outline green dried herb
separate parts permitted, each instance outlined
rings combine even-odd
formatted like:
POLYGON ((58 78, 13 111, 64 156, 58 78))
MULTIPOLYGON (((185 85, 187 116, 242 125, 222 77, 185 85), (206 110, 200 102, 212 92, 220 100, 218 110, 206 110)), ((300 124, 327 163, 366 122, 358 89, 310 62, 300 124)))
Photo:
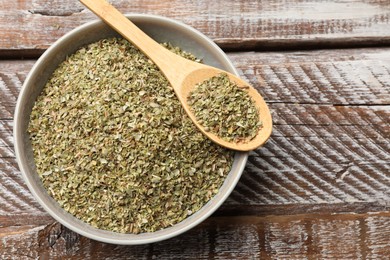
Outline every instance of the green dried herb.
POLYGON ((214 133, 226 141, 241 142, 247 142, 251 140, 255 137, 262 126, 259 116, 259 112, 253 100, 245 90, 245 87, 240 87, 235 83, 229 80, 227 74, 223 73, 213 77, 197 85, 188 96, 188 102, 192 111, 200 124, 204 127, 206 131, 214 133))
MULTIPOLYGON (((231 167, 233 159, 233 152, 214 144, 199 132, 185 113, 172 88, 160 71, 145 55, 124 39, 105 39, 82 48, 65 60, 55 71, 35 103, 30 119, 29 130, 37 171, 48 193, 69 213, 97 228, 125 233, 151 232, 174 225, 197 211, 217 193, 231 167)), ((192 55, 183 53, 176 49, 172 49, 188 58, 195 59, 192 55)))

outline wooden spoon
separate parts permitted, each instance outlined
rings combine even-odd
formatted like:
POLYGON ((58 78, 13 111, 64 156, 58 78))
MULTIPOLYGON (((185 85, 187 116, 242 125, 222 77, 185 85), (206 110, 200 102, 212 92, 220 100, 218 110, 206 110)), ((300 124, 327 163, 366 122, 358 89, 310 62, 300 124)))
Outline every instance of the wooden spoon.
POLYGON ((142 31, 114 7, 104 0, 80 0, 83 4, 119 33, 126 39, 136 46, 156 64, 171 84, 185 111, 197 127, 209 138, 216 143, 227 148, 242 151, 247 151, 252 150, 260 146, 266 142, 270 135, 272 130, 272 119, 267 105, 259 93, 247 83, 238 77, 232 74, 216 68, 188 60, 169 51, 151 38, 142 31), (221 73, 227 73, 230 80, 240 86, 249 86, 247 91, 254 101, 259 110, 259 115, 263 126, 255 138, 245 143, 227 142, 216 135, 212 133, 205 131, 203 126, 199 124, 190 109, 187 103, 187 97, 196 84, 204 81, 221 73))

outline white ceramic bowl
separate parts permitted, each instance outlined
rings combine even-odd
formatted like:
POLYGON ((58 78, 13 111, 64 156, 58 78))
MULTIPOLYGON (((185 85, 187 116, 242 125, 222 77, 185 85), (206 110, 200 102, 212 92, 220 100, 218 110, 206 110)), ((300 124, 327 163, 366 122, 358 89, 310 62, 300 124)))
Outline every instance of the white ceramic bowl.
MULTIPOLYGON (((15 151, 19 167, 30 191, 45 210, 54 218, 68 228, 82 235, 99 241, 116 244, 142 244, 160 241, 180 234, 192 228, 207 218, 225 201, 236 185, 244 169, 248 153, 236 153, 233 166, 218 194, 196 213, 179 223, 171 227, 151 233, 131 234, 123 234, 97 229, 76 218, 61 208, 57 202, 49 196, 36 172, 31 145, 27 131, 31 111, 34 103, 52 73, 63 60, 82 46, 100 39, 119 35, 100 20, 96 20, 81 26, 68 33, 52 45, 40 58, 33 67, 26 79, 20 92, 16 107, 14 119, 14 131, 15 151)), ((131 20, 150 36, 160 42, 169 42, 202 58, 204 63, 223 69, 232 73, 237 74, 236 70, 223 51, 213 42, 198 31, 184 24, 164 17, 148 15, 127 15, 131 20)))

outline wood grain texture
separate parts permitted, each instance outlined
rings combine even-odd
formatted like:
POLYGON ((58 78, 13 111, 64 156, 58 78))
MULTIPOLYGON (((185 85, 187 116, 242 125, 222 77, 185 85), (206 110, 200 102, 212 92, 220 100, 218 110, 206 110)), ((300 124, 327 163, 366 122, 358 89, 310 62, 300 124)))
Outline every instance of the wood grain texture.
POLYGON ((97 242, 78 235, 57 223, 41 208, 27 189, 19 171, 14 156, 12 133, 12 121, 15 104, 22 83, 33 64, 34 60, 18 61, 0 60, 0 258, 43 259, 67 258, 114 259, 344 259, 383 259, 390 254, 390 164, 390 81, 390 48, 360 49, 273 53, 250 52, 228 53, 243 78, 253 84, 270 105, 275 127, 270 141, 262 148, 251 152, 245 172, 232 194, 216 214, 198 227, 180 236, 160 243, 133 247, 111 245, 97 242))
POLYGON ((258 216, 244 217, 216 217, 210 218, 197 227, 177 237, 164 241, 148 245, 134 246, 121 246, 102 243, 85 238, 65 228, 57 223, 49 222, 45 224, 38 223, 21 226, 8 226, 0 227, 0 258, 38 259, 55 259, 59 258, 74 259, 219 259, 383 259, 390 254, 390 245, 387 240, 390 235, 390 211, 381 213, 351 214, 312 214, 258 217, 258 216))
MULTIPOLYGON (((238 185, 224 205, 220 214, 236 215, 244 209, 247 214, 257 214, 261 211, 283 213, 271 207, 281 205, 301 205, 294 213, 304 213, 310 206, 317 205, 313 208, 320 212, 324 205, 334 205, 333 209, 339 208, 353 211, 353 204, 362 212, 368 212, 370 208, 386 210, 389 206, 390 190, 390 126, 390 86, 387 80, 390 76, 390 49, 355 49, 353 50, 273 53, 234 53, 228 54, 243 77, 259 90, 269 104, 273 115, 274 131, 270 140, 263 148, 251 152, 246 169, 238 185)), ((3 187, 1 195, 6 201, 0 208, 4 213, 27 212, 42 212, 25 187, 18 171, 14 157, 12 138, 12 114, 21 83, 34 61, 1 61, 0 69, 1 100, 7 100, 0 105, 0 158, 2 162, 0 172, 1 183, 3 187)))
MULTIPOLYGON (((181 21, 196 28, 214 40, 224 48, 235 49, 294 48, 326 46, 350 46, 381 45, 390 43, 390 6, 387 0, 369 0, 329 1, 295 0, 287 2, 283 0, 261 1, 254 0, 246 1, 225 1, 221 0, 213 1, 202 0, 198 1, 182 0, 165 1, 151 0, 122 1, 114 0, 110 2, 124 13, 143 13, 161 15, 181 21)), ((23 0, 21 1, 1 1, 0 6, 0 47, 1 53, 9 55, 36 55, 44 50, 60 37, 79 25, 97 18, 77 1, 43 0, 23 0)))
POLYGON ((195 228, 179 236, 163 242, 139 246, 121 246, 102 243, 85 238, 60 225, 39 206, 25 185, 15 159, 12 133, 15 104, 22 83, 36 60, 6 60, 24 57, 36 58, 60 37, 79 25, 97 18, 76 0, 22 0, 18 1, 0 1, 0 259, 389 259, 390 252, 390 48, 390 0, 297 0, 243 1, 137 0, 131 1, 115 0, 109 1, 124 13, 142 13, 162 15, 181 21, 201 31, 226 50, 235 51, 228 54, 242 77, 251 83, 265 98, 271 109, 275 127, 270 140, 264 147, 251 152, 244 174, 230 197, 214 215, 195 228), (358 46, 381 46, 381 48, 349 49, 358 46), (271 49, 278 52, 258 52, 271 49), (304 51, 285 51, 289 49, 300 49, 304 51))
MULTIPOLYGON (((0 120, 3 120, 2 123, 5 124, 5 120, 9 120, 13 119, 13 116, 17 98, 21 87, 23 82, 33 65, 35 61, 22 61, 24 62, 16 61, 8 61, 0 60, 0 120)), ((2 126, 0 133, 1 135, 3 128, 2 126)), ((2 135, 0 140, 4 140, 2 135)))
POLYGON ((240 204, 245 197, 248 204, 255 205, 271 203, 283 204, 287 201, 301 204, 310 203, 340 203, 341 201, 351 203, 374 200, 386 207, 388 203, 390 179, 390 129, 388 123, 390 119, 390 85, 388 81, 390 68, 390 57, 388 52, 382 50, 365 52, 361 50, 346 50, 335 52, 328 51, 256 54, 234 54, 230 56, 245 78, 256 87, 270 104, 275 127, 271 140, 261 149, 254 151, 251 155, 244 175, 229 202, 236 199, 235 204, 240 204))

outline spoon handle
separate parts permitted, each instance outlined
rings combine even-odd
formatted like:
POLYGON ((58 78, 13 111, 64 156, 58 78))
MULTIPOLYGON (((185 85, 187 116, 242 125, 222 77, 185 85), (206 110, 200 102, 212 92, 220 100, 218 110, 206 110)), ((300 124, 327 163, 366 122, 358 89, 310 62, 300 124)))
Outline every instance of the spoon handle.
MULTIPOLYGON (((126 39, 132 43, 153 61, 162 70, 164 74, 177 73, 176 71, 169 72, 170 65, 169 61, 173 59, 178 60, 178 56, 163 47, 146 34, 107 1, 103 0, 79 0, 84 5, 119 33, 126 39)), ((169 78, 169 74, 165 76, 169 78)))

